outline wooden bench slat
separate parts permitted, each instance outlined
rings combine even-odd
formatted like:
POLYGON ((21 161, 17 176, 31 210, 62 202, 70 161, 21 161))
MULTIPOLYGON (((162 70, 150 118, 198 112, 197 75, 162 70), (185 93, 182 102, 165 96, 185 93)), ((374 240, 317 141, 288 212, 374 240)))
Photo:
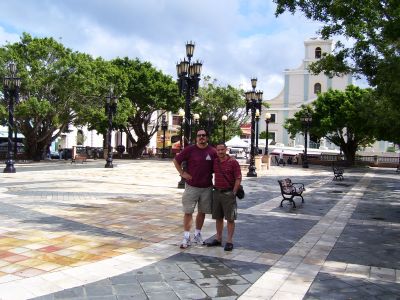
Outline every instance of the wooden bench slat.
POLYGON ((296 196, 301 197, 302 201, 302 203, 304 203, 304 199, 302 195, 302 194, 305 190, 304 184, 300 183, 293 183, 290 178, 285 178, 287 179, 278 180, 279 186, 280 184, 281 193, 283 198, 280 204, 280 207, 284 206, 282 205, 283 201, 287 200, 288 201, 293 205, 293 208, 296 208, 296 205, 293 199, 296 196))
POLYGON ((335 167, 334 164, 332 167, 334 175, 333 181, 334 180, 342 180, 344 179, 343 175, 344 173, 344 169, 339 167, 335 167))

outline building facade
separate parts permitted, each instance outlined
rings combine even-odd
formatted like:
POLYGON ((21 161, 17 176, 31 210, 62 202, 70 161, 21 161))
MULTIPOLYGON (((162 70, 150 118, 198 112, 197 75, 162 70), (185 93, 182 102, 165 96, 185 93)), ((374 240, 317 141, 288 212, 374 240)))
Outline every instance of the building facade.
MULTIPOLYGON (((324 40, 314 38, 304 41, 305 54, 303 61, 297 69, 284 69, 284 86, 281 92, 275 98, 263 101, 271 107, 267 110, 271 114, 271 119, 269 123, 269 131, 275 143, 293 147, 304 144, 304 139, 303 135, 299 134, 292 140, 287 131, 283 126, 286 118, 292 118, 295 112, 299 111, 302 104, 308 104, 317 99, 317 94, 321 92, 325 92, 329 89, 345 90, 348 85, 352 84, 352 78, 351 74, 331 78, 323 74, 313 75, 307 69, 309 65, 322 57, 324 53, 332 53, 333 40, 324 40)), ((259 123, 259 132, 266 131, 266 126, 264 116, 267 111, 264 108, 259 123)), ((331 148, 335 147, 324 141, 322 147, 331 148)))

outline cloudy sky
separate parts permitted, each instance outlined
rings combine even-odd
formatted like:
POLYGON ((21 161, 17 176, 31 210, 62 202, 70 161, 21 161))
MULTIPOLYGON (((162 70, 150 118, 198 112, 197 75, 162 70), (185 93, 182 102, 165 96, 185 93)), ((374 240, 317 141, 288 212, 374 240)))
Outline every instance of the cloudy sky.
POLYGON ((194 57, 203 61, 203 74, 217 79, 223 85, 230 84, 236 87, 250 88, 250 78, 254 76, 258 78, 258 87, 264 91, 264 98, 269 99, 276 96, 283 87, 283 69, 298 67, 304 56, 304 40, 316 36, 319 25, 299 15, 284 14, 278 18, 274 17, 275 7, 271 0, 141 0, 16 0, 12 1, 0 1, 0 45, 18 41, 23 31, 38 37, 53 37, 73 50, 88 53, 95 57, 100 56, 107 59, 126 56, 151 62, 156 67, 176 78, 175 63, 185 56, 185 41, 194 41, 196 45, 194 57))

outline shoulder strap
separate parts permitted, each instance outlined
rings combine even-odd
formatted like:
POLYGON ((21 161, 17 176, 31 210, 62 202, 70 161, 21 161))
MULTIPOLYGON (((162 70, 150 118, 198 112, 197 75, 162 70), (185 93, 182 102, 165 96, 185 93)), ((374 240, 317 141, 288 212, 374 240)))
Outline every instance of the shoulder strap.
POLYGON ((217 158, 217 163, 221 173, 223 176, 226 182, 230 185, 230 183, 222 169, 221 164, 219 158, 217 158))

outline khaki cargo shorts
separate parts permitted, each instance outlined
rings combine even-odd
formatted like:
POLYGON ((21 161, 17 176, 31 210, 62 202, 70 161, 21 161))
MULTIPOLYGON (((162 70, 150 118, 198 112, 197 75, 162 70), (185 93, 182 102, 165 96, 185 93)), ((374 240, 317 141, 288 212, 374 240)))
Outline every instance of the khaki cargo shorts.
POLYGON ((237 205, 236 198, 232 191, 226 191, 222 192, 218 190, 213 190, 212 213, 212 219, 222 219, 224 218, 228 221, 233 221, 237 219, 237 205))
POLYGON ((198 212, 209 214, 211 213, 212 189, 212 187, 202 188, 194 187, 186 184, 184 194, 183 192, 182 198, 183 212, 189 214, 194 212, 196 205, 198 205, 198 212))

